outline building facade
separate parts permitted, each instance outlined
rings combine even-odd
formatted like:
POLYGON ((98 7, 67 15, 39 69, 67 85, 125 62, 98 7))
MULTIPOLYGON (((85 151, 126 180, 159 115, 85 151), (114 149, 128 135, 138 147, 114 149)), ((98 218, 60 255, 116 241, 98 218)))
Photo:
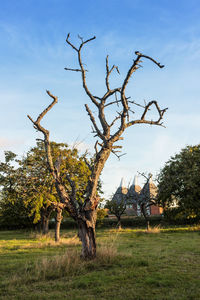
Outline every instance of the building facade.
POLYGON ((146 212, 149 216, 157 215, 161 215, 163 211, 164 210, 160 207, 152 203, 154 198, 156 198, 157 192, 157 188, 152 179, 152 177, 149 178, 142 188, 139 186, 138 182, 138 178, 139 177, 135 176, 133 182, 129 188, 126 187, 124 183, 124 179, 122 178, 120 185, 117 189, 113 197, 113 201, 115 199, 116 202, 116 198, 119 203, 123 200, 126 199, 126 214, 129 215, 141 216, 141 205, 145 204, 146 212))

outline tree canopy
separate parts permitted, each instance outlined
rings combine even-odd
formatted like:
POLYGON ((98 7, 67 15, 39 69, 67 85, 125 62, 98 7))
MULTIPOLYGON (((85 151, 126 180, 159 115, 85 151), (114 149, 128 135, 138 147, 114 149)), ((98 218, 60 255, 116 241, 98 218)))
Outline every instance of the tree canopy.
POLYGON ((30 212, 29 207, 24 205, 23 198, 23 194, 21 190, 21 185, 20 183, 22 178, 21 175, 21 170, 18 165, 17 155, 10 151, 5 151, 5 162, 0 162, 0 186, 1 190, 0 205, 0 215, 1 225, 7 228, 20 227, 30 226, 34 219, 30 216, 30 212))
POLYGON ((158 197, 157 202, 167 209, 167 208, 175 206, 178 207, 178 211, 188 217, 194 217, 200 215, 200 187, 199 183, 200 179, 199 175, 200 173, 200 144, 195 146, 188 146, 183 149, 179 153, 172 157, 170 159, 165 165, 158 176, 158 197))
MULTIPOLYGON (((0 162, 0 175, 1 197, 0 205, 1 213, 1 221, 4 217, 6 224, 15 224, 19 225, 27 220, 31 223, 42 223, 43 231, 48 231, 48 222, 52 212, 58 208, 60 204, 60 199, 57 193, 52 175, 48 172, 44 143, 39 140, 34 148, 33 146, 21 159, 17 159, 17 155, 10 151, 5 151, 5 162, 0 162)), ((59 159, 60 168, 60 172, 62 175, 62 182, 70 194, 71 188, 67 177, 73 180, 76 189, 77 205, 82 205, 87 183, 91 172, 85 161, 85 155, 80 155, 76 148, 71 149, 67 144, 51 142, 52 156, 53 162, 56 163, 59 159)), ((101 186, 99 181, 99 183, 99 193, 101 186)))
MULTIPOLYGON (((44 142, 37 142, 37 146, 30 149, 27 154, 20 163, 23 169, 25 177, 26 183, 26 196, 25 202, 30 204, 32 206, 32 210, 35 216, 35 222, 40 219, 41 208, 52 206, 56 206, 56 203, 60 202, 59 198, 56 191, 54 181, 52 176, 49 172, 47 168, 47 163, 45 153, 44 142)), ((84 160, 83 156, 79 155, 77 148, 70 149, 67 144, 51 142, 52 157, 55 164, 59 159, 60 168, 60 172, 62 176, 63 183, 68 191, 71 192, 71 188, 67 179, 69 177, 74 180, 75 187, 77 191, 77 195, 78 203, 81 204, 83 200, 85 189, 90 171, 84 160)))

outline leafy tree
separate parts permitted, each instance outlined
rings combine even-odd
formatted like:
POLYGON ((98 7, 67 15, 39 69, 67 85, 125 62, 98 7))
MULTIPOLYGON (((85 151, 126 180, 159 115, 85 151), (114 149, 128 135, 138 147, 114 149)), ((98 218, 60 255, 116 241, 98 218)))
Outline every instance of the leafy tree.
POLYGON ((125 194, 121 194, 120 192, 118 199, 114 198, 114 199, 112 198, 111 200, 107 200, 105 207, 106 208, 108 209, 110 213, 115 215, 117 219, 118 222, 117 223, 118 228, 121 229, 121 217, 125 210, 126 210, 127 200, 127 196, 125 194))
POLYGON ((0 185, 1 189, 0 206, 0 220, 1 225, 7 228, 11 228, 15 226, 19 227, 23 227, 30 226, 33 220, 29 215, 29 208, 25 207, 21 193, 20 187, 21 173, 18 167, 18 161, 16 158, 16 154, 10 151, 5 151, 5 162, 0 162, 0 185))
MULTIPOLYGON (((22 159, 16 159, 16 155, 11 152, 5 152, 5 163, 0 163, 0 183, 3 188, 0 205, 1 205, 1 213, 4 212, 1 219, 4 217, 10 225, 9 215, 12 219, 12 224, 15 224, 15 220, 18 219, 18 224, 20 224, 21 217, 22 218, 30 220, 40 228, 42 227, 43 235, 48 232, 50 218, 54 212, 56 222, 55 235, 55 240, 58 241, 60 236, 60 225, 62 218, 63 204, 61 203, 57 193, 52 175, 49 172, 47 168, 47 163, 45 154, 44 143, 38 140, 36 147, 31 148, 22 159), (11 165, 15 162, 15 166, 11 165)), ((77 149, 70 149, 67 144, 51 142, 51 147, 53 160, 55 164, 59 159, 60 167, 60 172, 62 175, 62 182, 65 186, 66 190, 70 189, 69 183, 66 178, 71 176, 73 180, 77 193, 77 199, 80 204, 83 203, 87 182, 91 172, 85 162, 85 156, 79 154, 77 149)), ((98 191, 101 192, 101 184, 99 180, 98 187, 98 191)))
POLYGON ((41 122, 43 118, 54 105, 58 102, 58 98, 49 91, 46 92, 52 100, 51 104, 40 114, 35 121, 29 116, 28 116, 34 126, 34 128, 43 133, 47 159, 48 163, 49 171, 52 175, 54 179, 57 192, 61 201, 65 206, 65 208, 73 219, 77 222, 78 228, 78 234, 82 244, 82 256, 87 259, 96 257, 96 239, 95 235, 96 217, 96 212, 99 200, 97 193, 98 180, 106 162, 112 152, 119 158, 119 150, 123 146, 115 144, 123 139, 122 135, 126 129, 137 124, 145 124, 162 126, 162 119, 166 109, 161 109, 155 100, 151 101, 144 105, 141 105, 130 99, 126 94, 126 89, 132 75, 137 69, 141 67, 141 59, 148 59, 160 68, 165 67, 152 58, 137 51, 135 53, 136 56, 122 82, 121 86, 112 89, 110 85, 110 75, 115 69, 119 73, 118 67, 114 65, 110 68, 107 55, 106 62, 106 76, 105 80, 106 88, 104 95, 97 96, 93 94, 88 87, 86 79, 86 73, 85 64, 82 59, 82 50, 89 42, 93 41, 96 37, 85 40, 81 37, 79 47, 72 43, 70 39, 70 34, 68 34, 66 41, 77 56, 79 66, 77 69, 65 68, 67 70, 81 73, 82 83, 84 89, 96 111, 95 115, 92 109, 85 103, 85 108, 92 123, 93 132, 97 139, 94 146, 96 154, 92 165, 89 166, 91 173, 88 179, 87 186, 84 195, 84 203, 78 202, 76 187, 72 176, 67 177, 71 190, 66 189, 60 172, 60 165, 59 160, 54 163, 52 157, 49 135, 49 131, 42 126, 41 122), (155 108, 158 115, 156 119, 148 118, 148 113, 151 108, 155 108), (115 111, 117 106, 117 114, 112 120, 107 106, 115 111), (143 110, 139 117, 134 118, 137 114, 133 114, 137 108, 143 110))
POLYGON ((188 217, 200 216, 200 187, 199 183, 200 165, 200 144, 195 146, 188 146, 183 149, 179 153, 172 157, 170 159, 165 165, 158 176, 158 198, 157 202, 162 205, 166 209, 175 206, 179 207, 178 211, 188 217))
POLYGON ((97 220, 101 222, 102 220, 103 222, 103 220, 108 214, 108 209, 104 208, 97 208, 97 220))
MULTIPOLYGON (((43 233, 46 234, 48 231, 49 220, 54 210, 56 213, 56 217, 55 240, 58 241, 60 234, 60 225, 62 218, 63 204, 61 203, 57 193, 52 175, 49 172, 47 168, 47 163, 45 154, 44 143, 38 140, 36 147, 31 148, 23 159, 19 162, 23 171, 23 177, 25 181, 23 184, 25 189, 24 194, 24 203, 31 208, 30 214, 34 216, 34 223, 38 223, 42 224, 43 233)), ((76 188, 78 202, 82 203, 84 198, 84 194, 90 171, 84 160, 84 157, 79 155, 77 149, 70 149, 67 144, 51 142, 52 156, 53 162, 56 163, 59 159, 60 168, 60 172, 62 176, 62 184, 65 185, 66 190, 70 189, 69 183, 66 178, 70 176, 72 177, 74 184, 74 188, 76 188)))

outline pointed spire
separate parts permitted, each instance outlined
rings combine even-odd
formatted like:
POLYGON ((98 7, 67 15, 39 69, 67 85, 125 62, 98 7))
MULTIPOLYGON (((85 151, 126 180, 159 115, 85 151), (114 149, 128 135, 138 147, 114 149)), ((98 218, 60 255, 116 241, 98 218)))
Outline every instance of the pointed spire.
POLYGON ((120 187, 123 188, 125 187, 125 182, 123 177, 121 178, 120 187))
POLYGON ((152 179, 153 176, 150 172, 149 175, 149 184, 153 184, 153 180, 152 179))
POLYGON ((141 188, 138 183, 138 177, 139 176, 135 175, 133 180, 132 183, 132 184, 129 188, 129 194, 130 196, 133 200, 133 201, 137 201, 133 199, 136 199, 138 194, 139 192, 140 194, 141 188))
POLYGON ((134 177, 133 185, 137 186, 138 184, 138 176, 136 174, 134 177))

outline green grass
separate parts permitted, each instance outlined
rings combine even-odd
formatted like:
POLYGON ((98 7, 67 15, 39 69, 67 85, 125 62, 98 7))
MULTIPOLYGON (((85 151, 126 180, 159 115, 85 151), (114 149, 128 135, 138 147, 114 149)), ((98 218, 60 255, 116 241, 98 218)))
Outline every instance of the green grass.
POLYGON ((24 231, 0 231, 0 299, 77 299, 124 299, 182 299, 200 299, 200 233, 199 228, 171 228, 152 231, 148 234, 143 230, 123 229, 119 231, 113 229, 97 230, 98 255, 96 260, 87 262, 82 261, 79 256, 81 246, 76 236, 76 232, 72 230, 62 232, 62 240, 58 245, 54 243, 51 236, 43 238, 24 231))

